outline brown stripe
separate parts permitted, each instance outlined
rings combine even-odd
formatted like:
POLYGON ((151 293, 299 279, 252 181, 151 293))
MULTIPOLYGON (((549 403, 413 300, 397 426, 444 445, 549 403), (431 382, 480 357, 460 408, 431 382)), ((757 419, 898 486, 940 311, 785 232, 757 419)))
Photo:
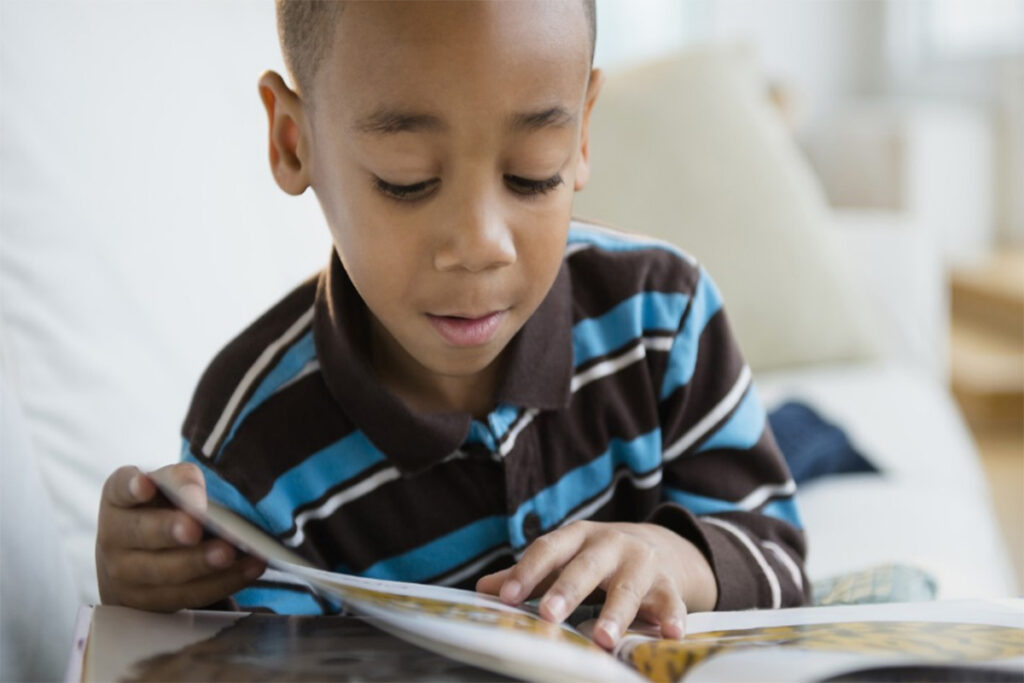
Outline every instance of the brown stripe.
POLYGON ((789 480, 789 472, 780 454, 767 422, 766 427, 757 443, 750 450, 730 449, 719 449, 682 456, 671 462, 665 472, 664 481, 666 485, 697 494, 735 502, 740 500, 760 486, 771 483, 781 484, 789 480))
POLYGON ((359 573, 378 561, 402 554, 488 516, 505 514, 505 497, 500 464, 490 460, 466 458, 447 462, 415 475, 394 480, 383 485, 370 494, 348 503, 326 519, 309 521, 304 527, 305 539, 300 548, 307 546, 324 548, 322 559, 326 567, 344 565, 359 573))
POLYGON ((270 491, 276 479, 315 453, 352 433, 355 427, 333 400, 319 372, 308 375, 271 396, 250 413, 224 448, 215 466, 216 471, 235 486, 249 501, 259 501, 270 491))
POLYGON ((643 292, 681 293, 691 296, 696 290, 699 274, 699 270, 668 250, 656 248, 616 252, 602 250, 598 248, 588 248, 571 255, 573 290, 573 322, 602 315, 630 297, 643 292))
MULTIPOLYGON (((305 312, 312 306, 319 277, 319 273, 300 285, 221 349, 204 372, 195 391, 182 428, 183 436, 194 446, 196 457, 202 457, 201 446, 205 442, 228 403, 231 396, 245 374, 267 347, 277 339, 305 312)), ((250 393, 254 392, 261 378, 251 384, 250 393)), ((273 368, 273 363, 267 366, 265 374, 273 368)), ((239 405, 239 409, 246 404, 244 399, 239 405)))
MULTIPOLYGON (((745 364, 731 333, 725 311, 721 308, 708 322, 700 336, 694 374, 687 384, 677 388, 661 403, 663 442, 667 447, 674 443, 705 417, 733 388, 745 364)), ((691 452, 710 437, 718 427, 729 419, 727 415, 690 448, 691 452)), ((659 377, 656 390, 659 396, 663 377, 659 377)))

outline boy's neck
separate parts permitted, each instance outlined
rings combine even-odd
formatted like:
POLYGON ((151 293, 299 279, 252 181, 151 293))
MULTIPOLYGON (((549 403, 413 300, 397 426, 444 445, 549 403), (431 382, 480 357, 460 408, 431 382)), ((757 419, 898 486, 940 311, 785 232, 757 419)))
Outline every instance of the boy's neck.
POLYGON ((374 320, 372 325, 371 362, 376 377, 385 387, 401 399, 411 411, 423 413, 447 413, 451 412, 468 413, 477 419, 484 419, 494 409, 494 397, 499 379, 502 354, 486 368, 472 376, 443 376, 431 372, 418 363, 399 347, 396 340, 381 327, 379 322, 374 320))

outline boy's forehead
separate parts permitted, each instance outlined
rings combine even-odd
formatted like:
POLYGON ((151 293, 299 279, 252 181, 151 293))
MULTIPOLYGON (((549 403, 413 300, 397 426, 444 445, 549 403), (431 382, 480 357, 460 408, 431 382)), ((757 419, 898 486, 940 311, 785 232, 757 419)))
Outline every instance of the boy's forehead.
POLYGON ((461 100, 467 108, 480 105, 471 101, 477 93, 481 98, 522 100, 511 105, 573 104, 582 97, 589 73, 590 47, 585 15, 580 0, 521 0, 514 2, 348 2, 340 18, 330 53, 319 71, 314 95, 330 99, 334 113, 347 112, 353 124, 383 107, 400 109, 461 100))

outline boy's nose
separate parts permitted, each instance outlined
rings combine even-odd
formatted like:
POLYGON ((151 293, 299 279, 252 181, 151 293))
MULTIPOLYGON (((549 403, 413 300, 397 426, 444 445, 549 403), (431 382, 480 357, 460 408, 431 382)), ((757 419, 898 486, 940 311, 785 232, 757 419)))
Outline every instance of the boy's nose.
POLYGON ((451 224, 434 256, 434 266, 439 271, 462 270, 477 272, 510 265, 516 261, 516 251, 512 233, 503 217, 499 213, 485 207, 479 207, 472 211, 461 212, 461 216, 451 224))

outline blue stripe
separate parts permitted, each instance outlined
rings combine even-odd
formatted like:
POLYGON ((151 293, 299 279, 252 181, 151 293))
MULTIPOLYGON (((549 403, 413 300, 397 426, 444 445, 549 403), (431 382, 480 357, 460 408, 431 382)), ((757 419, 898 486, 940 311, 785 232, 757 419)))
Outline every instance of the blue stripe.
POLYGON ((280 588, 260 586, 253 586, 242 589, 233 596, 240 607, 246 609, 261 607, 268 608, 279 614, 304 615, 323 615, 324 611, 321 606, 313 596, 308 593, 280 588))
POLYGON ((196 458, 190 449, 188 441, 183 439, 182 454, 181 458, 183 462, 189 462, 199 467, 204 477, 207 497, 217 502, 240 515, 252 523, 265 530, 269 529, 269 525, 257 509, 233 486, 196 458))
POLYGON ((519 407, 508 404, 500 403, 486 418, 486 423, 478 420, 472 420, 470 430, 463 444, 481 443, 493 452, 497 450, 499 441, 503 438, 521 412, 519 407))
POLYGON ((500 441, 515 421, 521 411, 520 407, 502 403, 497 406, 487 417, 487 421, 491 431, 496 441, 500 441))
POLYGON ((766 414, 760 402, 753 384, 751 384, 739 405, 727 421, 705 442, 697 449, 697 453, 718 449, 749 450, 758 442, 765 428, 766 414))
POLYGON ((572 330, 574 361, 576 367, 589 360, 623 347, 626 343, 642 336, 646 331, 665 330, 673 332, 677 329, 689 298, 683 293, 642 292, 626 299, 601 316, 585 319, 575 324, 572 330))
POLYGON ((332 488, 356 476, 384 460, 385 456, 374 446, 361 431, 356 431, 318 451, 277 478, 271 490, 255 505, 273 526, 273 532, 279 534, 291 529, 295 510, 299 507, 319 499, 332 488))
MULTIPOLYGON (((663 486, 663 492, 668 499, 682 506, 697 516, 728 512, 740 512, 744 511, 734 502, 704 496, 697 494, 663 486)), ((802 529, 802 523, 794 497, 789 497, 772 501, 763 506, 757 513, 769 516, 784 521, 797 528, 802 529)))
POLYGON ((760 511, 762 514, 785 521, 798 529, 803 529, 802 519, 800 514, 798 505, 795 497, 791 496, 790 497, 773 500, 763 506, 760 511))
POLYGON ((542 530, 547 530, 555 526, 582 503, 598 495, 610 485, 616 468, 623 465, 636 473, 646 473, 658 467, 661 462, 661 435, 659 428, 629 441, 612 440, 604 453, 588 463, 570 471, 553 484, 522 504, 509 520, 509 538, 516 549, 527 544, 522 531, 523 520, 526 515, 532 512, 539 516, 542 530))
POLYGON ((478 420, 474 419, 471 422, 469 431, 462 445, 477 444, 482 444, 490 451, 495 451, 497 446, 493 436, 487 426, 478 420))
POLYGON ((280 387, 296 376, 306 364, 316 357, 316 352, 312 329, 296 341, 283 355, 280 360, 266 376, 235 419, 229 432, 218 451, 218 455, 233 438, 237 430, 249 414, 272 395, 280 387))
POLYGON ((360 573, 365 576, 382 579, 421 582, 440 575, 470 561, 508 541, 505 516, 495 515, 481 519, 407 552, 377 562, 360 573))
POLYGON ((568 235, 568 244, 581 243, 589 244, 608 251, 617 252, 622 252, 658 249, 676 254, 688 261, 693 260, 680 249, 668 243, 653 241, 644 241, 642 236, 636 236, 641 239, 626 239, 607 232, 571 226, 568 235))
POLYGON ((688 384, 692 377, 696 363, 700 337, 709 320, 722 308, 722 300, 717 288, 704 269, 700 267, 700 276, 690 310, 681 330, 674 341, 659 398, 663 400, 679 387, 688 384))

